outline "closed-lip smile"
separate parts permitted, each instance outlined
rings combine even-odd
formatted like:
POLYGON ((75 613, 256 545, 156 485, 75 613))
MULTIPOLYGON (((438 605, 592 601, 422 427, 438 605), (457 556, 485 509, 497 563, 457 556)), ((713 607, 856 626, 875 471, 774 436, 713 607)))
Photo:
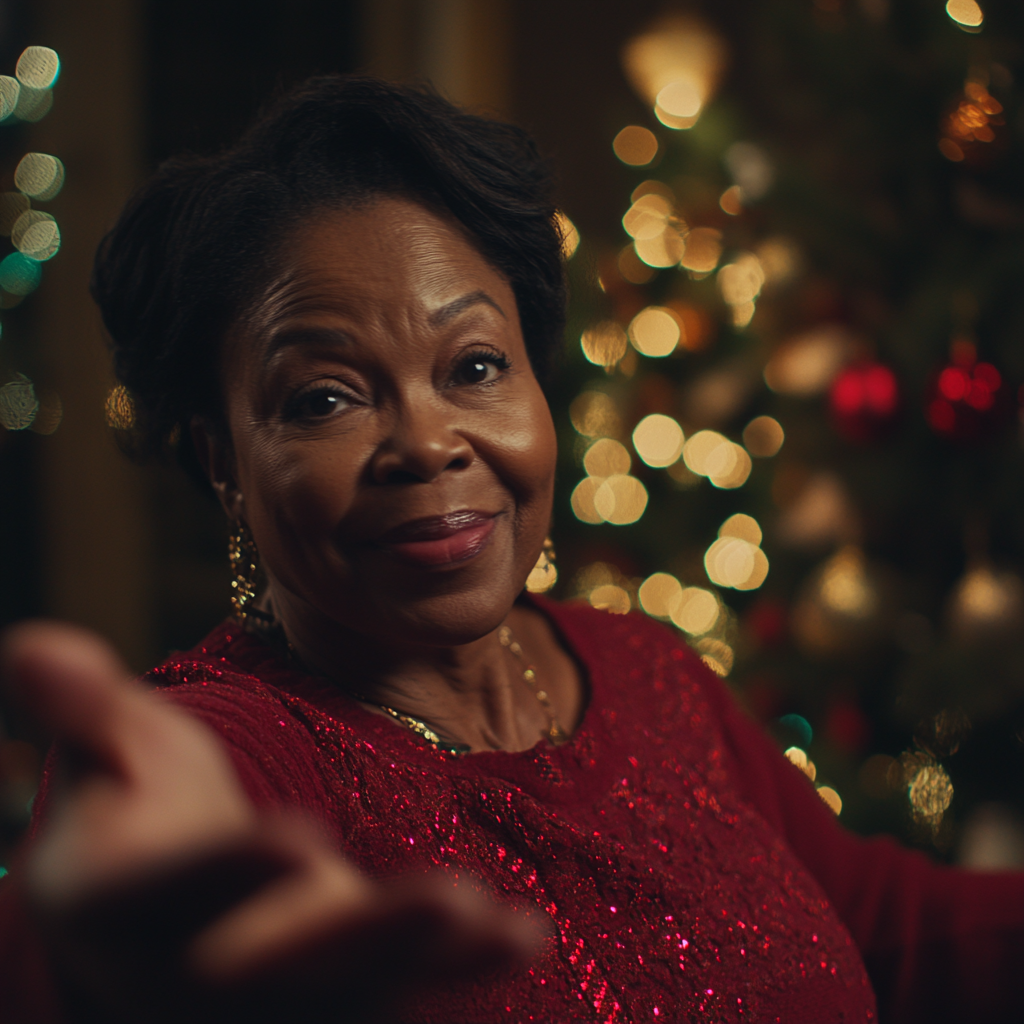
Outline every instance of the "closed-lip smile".
POLYGON ((405 560, 422 566, 438 566, 466 561, 480 552, 487 544, 493 531, 496 513, 462 509, 442 515, 426 517, 410 521, 388 531, 377 539, 376 544, 405 560))

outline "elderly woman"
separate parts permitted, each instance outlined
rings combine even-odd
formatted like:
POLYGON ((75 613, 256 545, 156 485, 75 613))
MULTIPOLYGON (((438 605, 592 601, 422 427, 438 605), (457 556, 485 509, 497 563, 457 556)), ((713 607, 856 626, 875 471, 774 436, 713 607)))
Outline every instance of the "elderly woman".
POLYGON ((430 94, 363 79, 324 78, 285 98, 224 156, 171 162, 135 196, 100 250, 93 287, 112 339, 116 372, 135 400, 141 445, 150 452, 171 452, 212 486, 229 519, 237 617, 148 674, 155 694, 129 682, 100 642, 60 626, 30 624, 7 637, 7 677, 23 703, 59 737, 28 847, 0 891, 0 998, 4 1020, 788 1021, 874 1021, 879 1007, 888 1020, 1010 1020, 1024 992, 1024 877, 959 874, 885 841, 847 835, 807 782, 742 713, 676 633, 640 615, 620 616, 525 597, 523 583, 542 550, 551 513, 556 441, 542 386, 562 334, 563 281, 549 181, 532 145, 517 129, 468 115, 430 94))

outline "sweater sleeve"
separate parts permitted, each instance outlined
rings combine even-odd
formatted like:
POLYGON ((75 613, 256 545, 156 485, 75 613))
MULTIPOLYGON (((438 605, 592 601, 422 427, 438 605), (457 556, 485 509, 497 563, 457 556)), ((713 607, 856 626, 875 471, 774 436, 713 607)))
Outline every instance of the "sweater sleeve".
MULTIPOLYGON (((246 793, 258 808, 269 811, 299 807, 319 825, 326 839, 331 833, 325 826, 331 807, 329 790, 318 770, 312 738, 300 719, 286 709, 274 691, 244 677, 225 679, 222 672, 217 682, 199 682, 169 687, 161 692, 161 696, 199 718, 213 730, 224 745, 246 793)), ((51 752, 36 801, 29 836, 8 877, 0 879, 0 1023, 5 1024, 58 1024, 68 1019, 44 944, 24 898, 21 864, 46 814, 48 792, 55 759, 51 752)))
POLYGON ((803 774, 786 759, 769 737, 737 706, 718 679, 708 682, 720 713, 726 745, 738 766, 741 787, 750 801, 783 837, 821 886, 860 949, 875 989, 882 1022, 979 1024, 1018 1019, 1024 995, 1024 873, 981 873, 946 867, 887 838, 863 839, 843 828, 803 774))

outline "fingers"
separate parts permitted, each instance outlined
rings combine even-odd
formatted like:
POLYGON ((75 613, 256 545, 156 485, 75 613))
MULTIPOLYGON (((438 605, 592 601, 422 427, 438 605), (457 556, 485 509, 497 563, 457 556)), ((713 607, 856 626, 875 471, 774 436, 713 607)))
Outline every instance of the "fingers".
POLYGON ((372 882, 326 848, 307 830, 281 821, 267 833, 268 841, 296 858, 296 870, 278 878, 202 932, 190 946, 187 958, 192 970, 207 983, 235 986, 254 980, 265 984, 276 978, 322 990, 378 988, 383 978, 394 988, 399 975, 404 986, 460 975, 509 960, 527 957, 537 950, 542 934, 534 922, 498 907, 467 885, 457 887, 440 875, 381 884, 372 882))
POLYGON ((9 629, 0 640, 0 672, 12 697, 54 735, 105 760, 114 755, 113 739, 124 702, 134 696, 127 671, 111 647, 94 634, 74 626, 36 620, 9 629))
POLYGON ((263 822, 261 839, 265 849, 292 863, 292 870, 228 913, 197 937, 188 952, 188 961, 199 976, 212 982, 231 983, 290 958, 297 951, 324 938, 343 925, 368 913, 373 903, 373 885, 353 867, 327 849, 304 820, 288 818, 263 822))

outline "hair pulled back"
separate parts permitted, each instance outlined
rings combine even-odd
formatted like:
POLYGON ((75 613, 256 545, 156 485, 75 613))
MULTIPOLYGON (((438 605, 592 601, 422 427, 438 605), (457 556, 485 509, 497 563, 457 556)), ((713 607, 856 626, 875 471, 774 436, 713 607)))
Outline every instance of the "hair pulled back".
POLYGON ((172 158, 132 196, 116 224, 99 245, 91 287, 110 337, 115 373, 132 398, 136 422, 124 446, 136 457, 163 455, 173 448, 185 469, 202 478, 191 441, 190 424, 195 415, 222 423, 221 342, 228 328, 247 312, 275 270, 275 258, 290 231, 319 210, 359 206, 388 195, 409 197, 456 217, 483 255, 512 285, 532 366, 542 380, 550 369, 564 329, 565 286, 549 169, 529 137, 515 126, 466 113, 428 89, 392 84, 366 77, 325 76, 311 79, 273 104, 233 147, 216 156, 172 158))

